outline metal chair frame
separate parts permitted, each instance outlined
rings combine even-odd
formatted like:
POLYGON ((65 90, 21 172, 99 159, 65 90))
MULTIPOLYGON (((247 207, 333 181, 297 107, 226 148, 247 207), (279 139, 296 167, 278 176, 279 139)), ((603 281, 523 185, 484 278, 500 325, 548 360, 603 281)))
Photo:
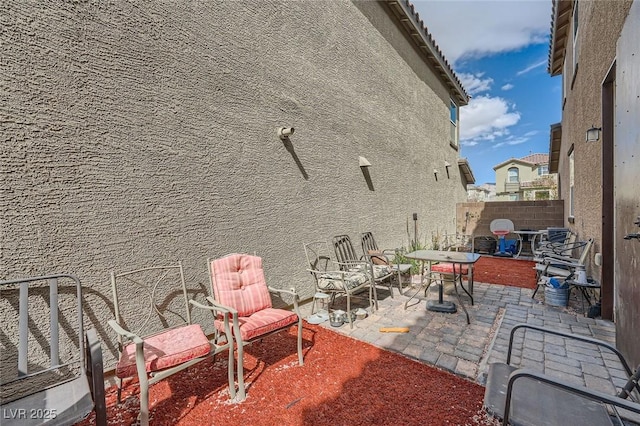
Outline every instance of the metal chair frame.
MULTIPOLYGON (((511 329, 509 341, 506 363, 494 363, 490 365, 484 400, 484 407, 492 415, 502 419, 502 424, 531 424, 534 417, 537 421, 543 412, 545 417, 540 419, 541 424, 593 424, 596 418, 613 423, 609 413, 603 404, 607 404, 619 424, 624 424, 620 414, 616 407, 640 414, 640 364, 633 373, 626 360, 619 350, 612 345, 593 338, 527 324, 517 324, 511 329), (518 368, 511 365, 515 336, 518 330, 530 330, 544 334, 549 334, 569 340, 579 341, 612 352, 619 360, 628 378, 627 382, 615 396, 580 386, 570 384, 563 380, 526 368, 518 368), (545 405, 541 398, 550 403, 545 405)), ((526 337, 526 333, 521 341, 524 347, 526 337)))
POLYGON ((371 258, 373 261, 374 253, 380 253, 375 255, 383 258, 393 269, 397 274, 400 294, 403 294, 402 274, 406 274, 411 270, 412 266, 411 264, 397 264, 392 262, 401 249, 379 249, 372 233, 370 232, 365 232, 361 234, 361 244, 362 250, 365 255, 372 255, 371 258))
POLYGON ((303 327, 302 316, 299 307, 299 297, 295 289, 288 290, 267 286, 268 291, 271 293, 286 294, 293 297, 293 310, 296 314, 298 318, 297 322, 285 326, 257 336, 249 340, 243 340, 241 335, 239 317, 238 312, 235 307, 222 305, 214 297, 215 293, 214 289, 215 283, 214 279, 215 271, 213 264, 214 258, 208 258, 207 261, 210 280, 211 292, 211 296, 207 297, 210 307, 214 312, 219 311, 225 314, 225 323, 227 320, 226 313, 228 313, 231 323, 233 339, 236 343, 238 352, 237 369, 238 388, 237 399, 242 402, 246 397, 243 366, 244 346, 249 345, 266 337, 288 329, 297 324, 297 344, 298 362, 300 366, 304 365, 304 361, 302 349, 302 335, 303 327))
MULTIPOLYGON (((157 371, 147 372, 144 353, 145 339, 178 328, 192 324, 190 305, 213 312, 213 308, 189 299, 185 282, 182 263, 178 261, 177 265, 147 267, 121 273, 111 272, 111 282, 115 315, 115 320, 109 320, 108 325, 118 334, 118 349, 120 357, 125 346, 129 344, 136 344, 136 365, 137 375, 140 385, 140 423, 144 426, 149 424, 149 387, 163 379, 226 350, 228 354, 228 379, 230 398, 234 399, 236 395, 234 379, 233 342, 229 324, 229 312, 224 313, 225 330, 226 342, 221 344, 217 338, 211 343, 211 350, 207 355, 187 360, 179 365, 157 371), (148 310, 144 321, 133 331, 128 330, 127 322, 122 315, 122 301, 120 297, 120 289, 124 290, 125 282, 128 292, 133 288, 137 289, 135 301, 136 309, 139 313, 143 307, 142 300, 148 299, 148 310), (180 294, 161 295, 161 283, 168 281, 167 275, 172 271, 178 273, 181 287, 181 294, 184 298, 184 317, 177 313, 167 309, 171 297, 178 298, 180 294), (164 312, 170 312, 182 320, 171 325, 171 321, 164 312), (153 329, 152 321, 155 317, 165 326, 161 329, 153 329), (163 296, 167 298, 160 300, 156 299, 163 296)), ((117 399, 120 403, 123 380, 117 377, 117 399)), ((174 289, 173 282, 168 289, 174 289)))
MULTIPOLYGON (((0 377, 0 387, 3 395, 0 410, 3 414, 1 425, 25 425, 49 423, 60 424, 73 424, 85 418, 93 409, 96 414, 95 421, 98 426, 106 425, 106 413, 102 350, 94 329, 84 330, 82 286, 77 276, 66 274, 54 274, 4 281, 0 282, 0 293, 17 311, 17 346, 12 349, 7 345, 2 352, 2 373, 0 377), (42 361, 30 358, 30 334, 49 350, 49 366, 35 371, 30 371, 42 361), (60 293, 68 281, 72 282, 71 288, 76 298, 75 309, 61 309, 60 293), (60 346, 61 338, 65 335, 77 336, 77 350, 68 351, 60 346), (36 305, 47 304, 49 308, 49 319, 30 309, 32 304, 36 305), (70 360, 62 359, 62 353, 76 353, 70 360), (18 362, 15 370, 9 367, 11 358, 18 362), (4 391, 13 393, 4 401, 4 391)), ((2 329, 10 330, 8 323, 2 329)))
POLYGON ((358 268, 358 264, 365 260, 368 266, 363 269, 371 276, 374 287, 374 300, 376 310, 378 307, 377 292, 375 288, 378 285, 388 289, 393 299, 393 287, 392 278, 396 275, 396 271, 390 268, 388 273, 377 277, 375 272, 376 270, 375 266, 381 266, 373 264, 373 257, 384 257, 389 267, 390 259, 387 255, 381 254, 371 254, 365 253, 361 256, 358 256, 349 236, 345 234, 334 236, 332 242, 336 258, 342 270, 349 270, 354 268, 358 268))
MULTIPOLYGON (((347 263, 336 262, 331 256, 328 245, 326 241, 317 241, 303 244, 308 267, 306 269, 313 276, 315 283, 317 292, 329 293, 331 296, 331 303, 335 302, 335 297, 339 295, 345 295, 347 304, 347 311, 351 312, 351 299, 355 297, 361 297, 355 294, 368 288, 369 292, 368 298, 370 308, 373 310, 376 294, 372 271, 367 275, 366 280, 359 285, 352 288, 347 284, 350 278, 354 277, 356 273, 347 270, 354 267, 363 268, 371 267, 368 261, 354 261, 347 263), (319 285, 320 280, 327 276, 331 276, 339 284, 334 288, 324 288, 319 285)), ((351 319, 351 315, 347 315, 347 322, 349 322, 351 328, 353 328, 353 323, 351 319)))

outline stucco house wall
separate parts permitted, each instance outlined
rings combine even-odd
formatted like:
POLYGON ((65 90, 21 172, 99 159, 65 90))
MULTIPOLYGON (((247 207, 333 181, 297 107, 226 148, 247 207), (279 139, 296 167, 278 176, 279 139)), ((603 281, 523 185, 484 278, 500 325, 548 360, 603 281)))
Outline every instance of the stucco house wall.
MULTIPOLYGON (((269 285, 283 288, 296 287, 305 299, 313 294, 313 280, 305 270, 304 243, 347 233, 359 245, 359 232, 373 231, 379 244, 389 247, 407 245, 407 222, 417 212, 421 234, 455 230, 456 203, 466 201, 465 181, 455 166, 444 175, 445 163, 456 164, 460 153, 449 144, 451 91, 426 61, 386 3, 338 1, 324 2, 288 2, 265 0, 257 2, 174 3, 170 2, 83 2, 55 3, 11 2, 1 5, 4 29, 0 34, 3 50, 2 85, 3 142, 0 146, 1 279, 55 272, 77 273, 84 285, 88 326, 97 327, 109 368, 115 355, 114 336, 105 325, 113 317, 108 272, 183 261, 188 285, 199 298, 208 290, 206 259, 242 251, 262 255, 269 285), (295 133, 284 143, 275 133, 279 126, 295 127, 295 133), (357 161, 360 155, 370 162, 368 182, 357 161), (433 168, 442 171, 436 181, 433 168)), ((197 319, 207 327, 210 319, 197 319)))
POLYGON ((508 179, 508 170, 511 168, 517 168, 519 173, 519 182, 530 181, 538 177, 537 172, 537 167, 525 163, 514 159, 515 160, 506 163, 495 169, 496 181, 496 192, 505 192, 505 185, 508 179))
MULTIPOLYGON (((562 132, 558 158, 559 194, 564 203, 565 225, 577 233, 580 239, 594 238, 595 242, 588 260, 588 273, 597 279, 601 278, 601 266, 594 261, 594 255, 602 251, 603 192, 602 188, 603 168, 602 163, 603 147, 602 138, 597 142, 585 142, 586 131, 594 126, 600 127, 602 122, 602 84, 616 56, 616 43, 632 2, 628 1, 605 2, 581 0, 579 4, 577 42, 577 71, 573 71, 573 19, 569 18, 568 33, 561 62, 555 59, 555 63, 564 64, 559 73, 552 70, 552 75, 558 74, 563 80, 563 93, 558 101, 562 103, 562 132), (573 151, 574 160, 574 185, 573 214, 570 207, 570 178, 569 155, 573 151)), ((608 280, 602 285, 609 287, 614 284, 608 280)), ((572 9, 574 3, 562 1, 572 9)), ((562 36, 557 41, 557 46, 562 46, 562 36)), ((555 0, 555 8, 564 7, 555 0)))

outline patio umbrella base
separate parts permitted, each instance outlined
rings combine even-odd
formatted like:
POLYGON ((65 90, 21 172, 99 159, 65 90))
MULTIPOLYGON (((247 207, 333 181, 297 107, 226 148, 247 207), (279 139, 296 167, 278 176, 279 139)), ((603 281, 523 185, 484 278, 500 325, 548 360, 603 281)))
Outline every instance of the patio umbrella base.
POLYGON ((438 301, 427 300, 427 310, 436 312, 449 313, 457 313, 457 308, 453 302, 445 301, 440 302, 438 301))

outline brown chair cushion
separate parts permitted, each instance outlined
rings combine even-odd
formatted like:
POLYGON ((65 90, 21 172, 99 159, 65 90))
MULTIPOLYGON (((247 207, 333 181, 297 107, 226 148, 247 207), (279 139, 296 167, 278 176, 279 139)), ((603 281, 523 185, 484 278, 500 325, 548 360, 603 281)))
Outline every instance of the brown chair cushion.
MULTIPOLYGON (((389 263, 384 256, 372 256, 372 262, 376 265, 389 265, 389 263)), ((382 254, 382 252, 378 250, 369 250, 367 253, 371 255, 382 254)))

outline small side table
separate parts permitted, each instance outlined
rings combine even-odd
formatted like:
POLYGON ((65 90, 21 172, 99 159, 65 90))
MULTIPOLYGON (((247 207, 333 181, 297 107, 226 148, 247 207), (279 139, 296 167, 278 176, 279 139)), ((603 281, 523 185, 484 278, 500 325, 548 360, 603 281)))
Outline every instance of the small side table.
POLYGON ((569 296, 573 288, 577 288, 580 292, 582 297, 581 296, 582 309, 585 314, 587 313, 584 308, 584 301, 587 300, 589 309, 593 305, 592 300, 592 293, 595 293, 595 291, 600 289, 600 283, 596 280, 589 278, 586 283, 580 283, 572 279, 564 281, 569 285, 569 296))

